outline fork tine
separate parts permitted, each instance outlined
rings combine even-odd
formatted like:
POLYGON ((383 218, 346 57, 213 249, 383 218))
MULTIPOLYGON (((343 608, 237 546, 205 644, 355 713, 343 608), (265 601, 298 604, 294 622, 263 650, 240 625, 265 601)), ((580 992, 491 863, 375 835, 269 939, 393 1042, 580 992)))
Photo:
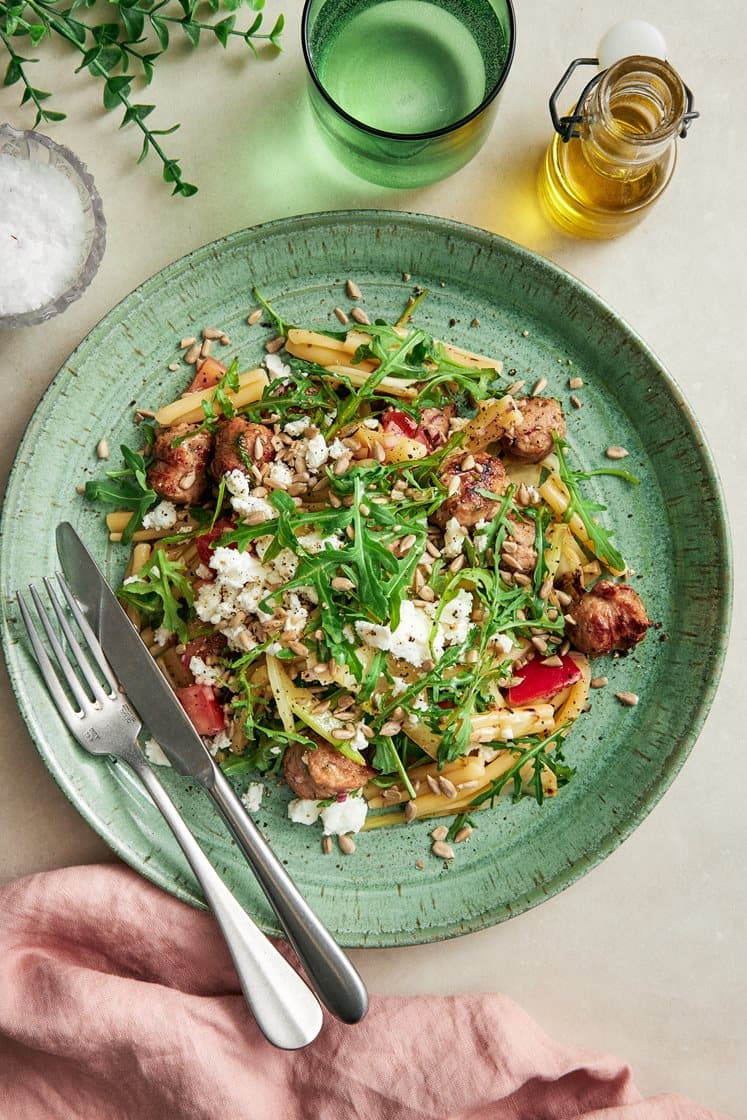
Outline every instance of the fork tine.
POLYGON ((113 692, 119 692, 119 684, 108 662, 96 635, 82 611, 61 573, 57 572, 56 578, 68 606, 99 669, 113 692))
POLYGON ((61 716, 71 731, 75 732, 75 727, 73 715, 74 710, 68 697, 61 686, 48 654, 42 642, 37 628, 21 593, 17 592, 16 597, 24 624, 27 631, 34 655, 45 683, 56 705, 61 716))
POLYGON ((53 628, 47 611, 35 587, 30 585, 29 590, 43 628, 58 663, 59 669, 78 704, 80 711, 85 711, 92 701, 86 694, 53 628))
POLYGON ((45 578, 44 583, 52 606, 62 631, 80 670, 94 697, 99 703, 103 703, 107 695, 102 687, 71 628, 67 618, 58 599, 50 579, 45 578))

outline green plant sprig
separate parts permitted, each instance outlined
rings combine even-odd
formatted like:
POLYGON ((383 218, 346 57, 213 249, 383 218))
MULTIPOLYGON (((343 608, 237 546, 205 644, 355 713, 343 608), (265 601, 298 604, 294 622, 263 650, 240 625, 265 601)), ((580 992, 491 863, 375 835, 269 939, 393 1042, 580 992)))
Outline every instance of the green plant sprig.
POLYGON ((208 23, 198 17, 199 0, 176 0, 180 14, 165 10, 172 0, 107 0, 105 12, 110 18, 99 22, 81 20, 75 13, 83 8, 92 9, 96 0, 74 0, 66 7, 61 0, 0 0, 0 40, 9 58, 2 85, 22 84, 21 106, 30 102, 36 110, 34 125, 65 120, 66 113, 47 107, 51 93, 33 84, 26 67, 39 61, 19 52, 12 40, 27 40, 34 50, 47 38, 61 37, 81 58, 75 73, 85 70, 103 83, 103 103, 106 110, 122 109, 121 127, 133 123, 142 133, 143 141, 138 163, 142 162, 151 150, 161 160, 163 180, 173 186, 172 193, 187 197, 196 193, 198 187, 184 180, 179 159, 168 156, 158 138, 174 133, 180 125, 156 129, 146 122, 157 106, 132 100, 133 85, 136 80, 149 85, 158 59, 168 50, 171 42, 170 27, 179 27, 193 48, 199 47, 202 34, 212 35, 225 49, 232 38, 239 38, 257 55, 257 43, 266 42, 279 49, 284 17, 280 14, 269 32, 262 31, 264 0, 207 0, 213 16, 226 13, 222 19, 208 23), (246 30, 236 28, 237 12, 243 3, 258 14, 246 30), (159 45, 155 50, 137 50, 152 35, 159 45))

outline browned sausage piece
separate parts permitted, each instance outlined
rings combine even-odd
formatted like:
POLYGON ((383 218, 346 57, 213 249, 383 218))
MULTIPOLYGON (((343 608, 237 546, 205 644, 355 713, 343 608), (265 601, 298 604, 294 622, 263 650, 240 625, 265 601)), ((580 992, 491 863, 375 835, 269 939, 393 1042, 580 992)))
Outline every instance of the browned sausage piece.
POLYGON ((524 520, 511 514, 508 519, 508 531, 502 545, 501 556, 501 566, 512 572, 518 572, 528 576, 532 575, 535 569, 537 561, 537 552, 534 546, 536 537, 536 526, 534 520, 530 519, 524 520))
POLYGON ((449 490, 455 477, 461 480, 456 492, 446 499, 433 516, 433 520, 443 528, 451 518, 456 518, 459 523, 466 527, 474 526, 482 519, 489 520, 498 513, 501 503, 486 496, 479 491, 486 490, 501 497, 509 484, 501 458, 478 451, 472 458, 475 464, 467 470, 462 469, 463 455, 451 457, 444 463, 442 482, 449 490))
POLYGON ((219 479, 228 471, 237 470, 247 473, 249 464, 254 463, 259 464, 273 460, 275 453, 272 443, 272 431, 264 425, 250 422, 238 416, 219 424, 215 434, 215 450, 212 467, 214 478, 219 479), (256 453, 259 439, 259 454, 256 453))
POLYGON ((567 625, 568 634, 575 648, 590 656, 607 654, 615 650, 629 650, 644 638, 650 623, 644 606, 637 592, 627 584, 600 579, 592 589, 582 595, 569 609, 574 622, 567 625))
POLYGON ((513 458, 526 463, 541 462, 553 449, 553 430, 563 439, 566 433, 566 423, 560 403, 552 398, 530 397, 516 400, 516 405, 522 416, 522 420, 515 425, 510 435, 506 435, 502 441, 502 449, 513 458))
POLYGON ((361 765, 347 758, 329 744, 317 740, 317 747, 313 749, 298 743, 291 744, 285 751, 283 765, 286 781, 296 796, 303 799, 322 800, 361 788, 376 772, 369 767, 361 765))
POLYGON ((203 495, 208 484, 207 465, 212 448, 212 435, 195 424, 178 424, 165 430, 156 437, 152 449, 154 460, 147 472, 148 483, 159 496, 178 504, 198 502, 203 495))

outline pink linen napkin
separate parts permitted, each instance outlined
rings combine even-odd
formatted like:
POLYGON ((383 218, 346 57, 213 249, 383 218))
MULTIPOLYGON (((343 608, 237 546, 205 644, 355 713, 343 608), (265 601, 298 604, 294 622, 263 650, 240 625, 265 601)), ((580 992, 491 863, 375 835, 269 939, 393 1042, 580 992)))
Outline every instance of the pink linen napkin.
POLYGON ((241 997, 232 964, 212 917, 177 901, 123 866, 91 866, 33 875, 0 889, 0 1117, 7 1120, 419 1120, 718 1120, 717 1114, 670 1093, 643 1100, 624 1064, 609 1056, 581 1051, 552 1041, 509 997, 496 994, 448 997, 373 997, 367 1019, 353 1028, 327 1017, 320 1037, 306 1050, 291 1053, 275 1050, 261 1037, 241 997))

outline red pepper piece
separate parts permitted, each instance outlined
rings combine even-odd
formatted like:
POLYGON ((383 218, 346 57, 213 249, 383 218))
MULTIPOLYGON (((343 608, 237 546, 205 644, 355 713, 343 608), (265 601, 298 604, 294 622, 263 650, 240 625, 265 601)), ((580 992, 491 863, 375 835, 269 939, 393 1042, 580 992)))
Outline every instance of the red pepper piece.
POLYGON ((203 736, 215 736, 225 728, 225 718, 223 710, 216 697, 214 688, 209 685, 196 684, 190 686, 182 687, 175 690, 177 697, 184 708, 197 733, 203 736))
POLYGON ((204 359, 197 364, 195 376, 186 390, 186 393, 196 392, 214 387, 218 384, 227 371, 227 367, 216 359, 209 357, 204 359))
POLYGON ((508 699, 510 704, 519 706, 547 700, 562 690, 579 681, 582 677, 582 672, 575 660, 569 655, 561 656, 561 665, 546 665, 536 657, 516 672, 516 679, 521 678, 521 682, 509 688, 508 699))
MULTIPOLYGON (((219 518, 212 529, 196 537, 195 544, 200 561, 207 567, 212 555, 214 544, 222 535, 237 528, 235 522, 227 518, 219 518)), ((237 548, 235 543, 226 547, 237 548)))

